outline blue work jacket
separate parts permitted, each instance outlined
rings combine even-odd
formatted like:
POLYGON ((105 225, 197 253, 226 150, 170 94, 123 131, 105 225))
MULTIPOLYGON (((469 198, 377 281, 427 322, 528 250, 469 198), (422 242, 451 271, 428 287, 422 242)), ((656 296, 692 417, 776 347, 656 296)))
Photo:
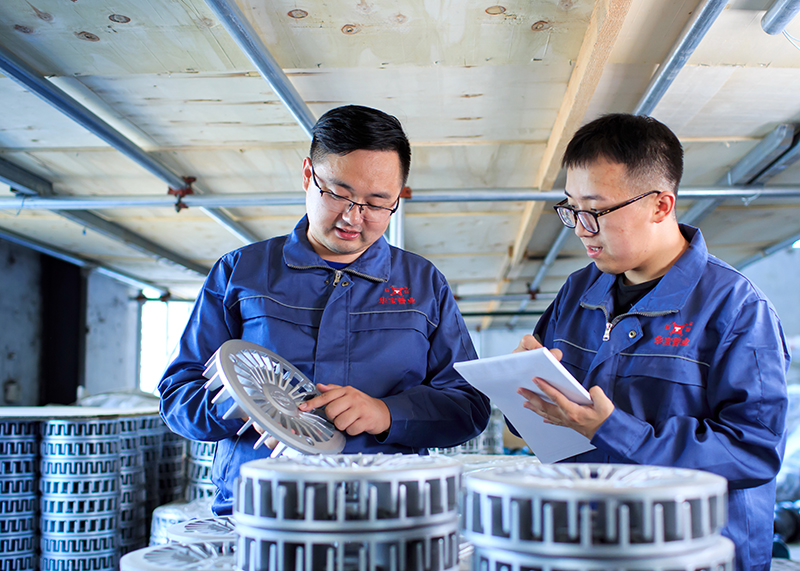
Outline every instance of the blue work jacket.
POLYGON ((681 231, 691 245, 651 291, 628 312, 612 319, 615 275, 602 273, 592 264, 570 276, 535 328, 546 346, 563 351, 562 363, 587 389, 598 385, 613 402, 616 408, 590 441, 597 449, 568 459, 577 462, 627 463, 699 469, 721 475, 729 480, 728 524, 723 532, 736 544, 738 570, 770 569, 776 477, 783 456, 787 400, 785 376, 791 359, 779 321, 772 304, 745 276, 709 254, 700 231, 682 224, 681 231))
POLYGON ((427 447, 454 447, 482 433, 490 415, 489 400, 464 381, 453 369, 454 362, 478 358, 446 279, 430 262, 417 255, 392 247, 381 237, 348 267, 336 271, 317 255, 307 239, 308 222, 304 216, 292 234, 245 246, 222 257, 213 267, 200 292, 175 357, 160 383, 161 413, 169 428, 189 439, 218 442, 211 478, 219 489, 213 508, 219 515, 231 512, 232 489, 242 463, 268 455, 268 448, 252 449, 258 435, 253 428, 241 436, 235 435, 244 423, 236 418, 222 420, 232 401, 212 405, 202 377, 205 361, 228 339, 243 339, 270 349, 298 368, 314 382, 352 386, 388 405, 392 419, 390 431, 379 439, 367 433, 347 437, 343 453, 427 453, 427 447))

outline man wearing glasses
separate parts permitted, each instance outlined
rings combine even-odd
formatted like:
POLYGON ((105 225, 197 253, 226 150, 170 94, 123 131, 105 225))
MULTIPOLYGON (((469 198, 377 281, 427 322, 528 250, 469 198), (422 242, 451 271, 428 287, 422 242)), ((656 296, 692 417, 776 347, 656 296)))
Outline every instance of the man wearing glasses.
POLYGON ((175 358, 160 383, 162 417, 173 431, 193 440, 218 441, 211 477, 219 489, 213 508, 218 515, 231 513, 234 485, 241 463, 270 454, 267 448, 252 449, 259 436, 253 428, 237 436, 244 420, 224 419, 204 387, 204 362, 228 339, 243 339, 264 346, 290 362, 316 383, 321 395, 302 404, 303 411, 323 407, 326 415, 348 437, 343 453, 427 453, 427 447, 454 447, 480 434, 489 422, 489 401, 454 372, 454 362, 477 358, 473 346, 445 277, 427 260, 389 245, 383 237, 407 179, 410 165, 410 145, 398 120, 375 109, 350 105, 327 112, 315 124, 309 157, 302 162, 302 182, 306 197, 306 213, 291 234, 246 246, 223 256, 212 269, 200 293, 175 358))
POLYGON ((524 406, 551 423, 572 428, 587 437, 596 448, 568 461, 672 466, 710 471, 729 479, 728 525, 722 532, 736 543, 738 570, 770 569, 776 474, 782 461, 787 403, 785 378, 790 356, 775 309, 757 288, 733 268, 709 254, 699 229, 678 224, 674 208, 683 167, 683 151, 677 138, 666 126, 650 118, 630 115, 608 115, 583 126, 568 145, 562 164, 567 170, 566 199, 554 207, 564 224, 574 230, 594 263, 570 276, 531 334, 522 338, 517 352, 547 346, 591 393, 592 406, 575 405, 541 379, 533 380, 555 404, 548 403, 523 387, 524 406))

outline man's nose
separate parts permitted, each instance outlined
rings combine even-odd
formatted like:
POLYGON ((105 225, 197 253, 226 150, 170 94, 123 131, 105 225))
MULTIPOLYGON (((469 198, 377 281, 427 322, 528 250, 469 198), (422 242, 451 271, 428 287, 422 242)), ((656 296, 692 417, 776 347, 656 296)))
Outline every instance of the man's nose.
POLYGON ((358 219, 363 220, 363 216, 362 207, 356 203, 351 203, 345 210, 342 214, 343 218, 346 216, 348 220, 353 220, 358 219))

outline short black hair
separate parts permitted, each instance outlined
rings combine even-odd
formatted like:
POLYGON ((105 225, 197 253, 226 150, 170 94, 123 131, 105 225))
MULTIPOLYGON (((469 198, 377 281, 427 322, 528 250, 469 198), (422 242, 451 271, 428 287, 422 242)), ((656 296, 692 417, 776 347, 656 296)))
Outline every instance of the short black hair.
POLYGON ((402 175, 402 185, 406 183, 410 169, 411 153, 409 141, 398 119, 379 110, 357 105, 349 105, 332 109, 320 117, 313 128, 313 135, 310 151, 311 162, 316 162, 329 154, 343 156, 357 150, 384 151, 396 151, 399 157, 402 175))
POLYGON ((584 168, 601 159, 614 163, 625 165, 629 177, 635 179, 657 175, 673 186, 672 190, 677 194, 683 171, 683 149, 677 137, 668 127, 651 117, 627 114, 608 114, 586 124, 576 132, 566 149, 562 162, 563 168, 584 168))

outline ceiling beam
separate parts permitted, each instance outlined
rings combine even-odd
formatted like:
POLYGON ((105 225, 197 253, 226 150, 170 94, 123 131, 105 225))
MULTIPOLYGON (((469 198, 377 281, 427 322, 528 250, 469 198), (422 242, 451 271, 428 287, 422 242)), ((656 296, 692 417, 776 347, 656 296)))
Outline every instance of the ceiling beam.
POLYGON ((0 239, 25 247, 61 260, 74 265, 92 270, 137 288, 151 288, 167 296, 171 293, 165 288, 150 281, 141 279, 132 275, 112 268, 99 262, 86 258, 77 255, 57 247, 40 242, 31 238, 25 237, 5 229, 0 228, 0 239))
MULTIPOLYGON (((560 162, 565 148, 582 121, 620 31, 631 4, 631 0, 597 0, 563 99, 540 164, 534 186, 543 192, 552 189, 561 167, 560 162)), ((501 270, 497 294, 504 293, 508 285, 508 278, 512 270, 521 263, 525 255, 525 251, 545 205, 539 201, 527 203, 508 259, 501 270)), ((491 326, 491 317, 487 316, 481 324, 482 329, 491 326)), ((490 306, 490 311, 497 308, 490 306)))
MULTIPOLYGON (((68 210, 53 208, 54 212, 69 220, 127 246, 149 257, 169 262, 205 276, 209 269, 161 246, 117 224, 104 219, 97 215, 84 209, 68 210)), ((53 193, 53 186, 51 182, 10 162, 0 159, 0 179, 23 196, 18 199, 22 204, 30 200, 58 200, 53 193)), ((103 265, 90 261, 86 263, 97 268, 103 265)), ((128 280, 130 276, 120 273, 128 280)))
MULTIPOLYGON (((186 178, 175 173, 168 167, 135 144, 122 134, 61 89, 50 82, 10 51, 0 45, 0 70, 10 78, 26 88, 65 115, 98 137, 168 185, 171 189, 184 190, 191 188, 186 178)), ((213 218, 246 243, 258 241, 258 238, 232 219, 225 212, 215 212, 213 218)))

